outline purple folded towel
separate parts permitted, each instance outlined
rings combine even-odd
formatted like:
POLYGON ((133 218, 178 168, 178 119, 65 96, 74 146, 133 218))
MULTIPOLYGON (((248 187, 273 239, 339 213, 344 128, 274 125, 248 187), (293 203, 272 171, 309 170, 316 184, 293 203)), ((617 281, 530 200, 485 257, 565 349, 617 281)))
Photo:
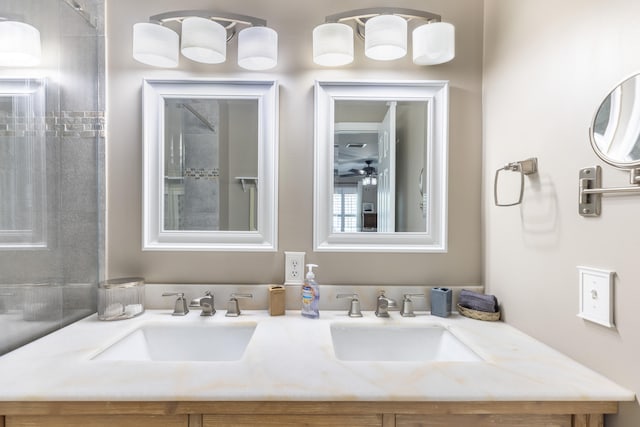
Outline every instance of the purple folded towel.
POLYGON ((463 289, 460 294, 458 302, 463 307, 478 311, 495 313, 499 311, 497 298, 493 295, 486 295, 463 289))

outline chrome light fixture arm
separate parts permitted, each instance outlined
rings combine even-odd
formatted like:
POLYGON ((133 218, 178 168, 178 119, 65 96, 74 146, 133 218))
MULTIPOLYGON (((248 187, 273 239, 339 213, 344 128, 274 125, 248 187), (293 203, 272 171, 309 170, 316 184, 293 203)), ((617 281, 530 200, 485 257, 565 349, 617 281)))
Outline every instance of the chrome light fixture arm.
POLYGON ((352 21, 356 22, 356 31, 360 38, 365 39, 364 28, 367 19, 381 15, 395 15, 410 20, 417 19, 426 21, 428 23, 437 22, 441 22, 441 16, 430 12, 406 8, 384 7, 377 7, 375 8, 368 8, 352 10, 331 15, 325 17, 325 23, 338 23, 346 21, 352 21))
POLYGON ((230 41, 236 34, 236 27, 240 24, 246 26, 261 26, 266 27, 267 23, 266 20, 246 15, 219 12, 207 10, 180 10, 154 15, 149 18, 149 22, 155 23, 163 25, 170 22, 177 22, 182 23, 183 20, 189 17, 198 17, 208 19, 223 25, 227 31, 227 41, 230 41))

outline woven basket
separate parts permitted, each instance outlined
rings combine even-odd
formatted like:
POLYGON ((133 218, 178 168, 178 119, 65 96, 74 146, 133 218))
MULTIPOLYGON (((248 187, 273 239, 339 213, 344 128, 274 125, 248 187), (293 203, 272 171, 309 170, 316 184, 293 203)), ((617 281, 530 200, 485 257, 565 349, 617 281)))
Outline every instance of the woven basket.
POLYGON ((456 304, 459 313, 464 316, 467 317, 478 320, 487 321, 498 321, 500 318, 501 311, 495 312, 487 312, 479 311, 471 309, 464 307, 459 304, 456 304))

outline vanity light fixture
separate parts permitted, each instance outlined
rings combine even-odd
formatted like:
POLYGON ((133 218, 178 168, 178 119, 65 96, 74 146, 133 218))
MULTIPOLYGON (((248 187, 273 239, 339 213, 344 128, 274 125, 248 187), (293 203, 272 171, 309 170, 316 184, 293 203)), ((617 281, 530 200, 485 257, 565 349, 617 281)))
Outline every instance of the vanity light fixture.
POLYGON ((0 17, 0 66, 11 67, 37 66, 41 60, 41 42, 39 30, 31 25, 18 21, 0 17))
POLYGON ((277 32, 267 27, 265 20, 249 16, 202 10, 191 10, 187 11, 175 11, 151 16, 148 22, 135 24, 133 31, 133 56, 135 60, 148 65, 169 68, 178 67, 179 53, 195 62, 213 64, 225 62, 227 43, 238 33, 238 66, 250 70, 266 70, 277 66, 278 44, 277 32), (175 22, 181 23, 181 36, 168 25, 175 22), (238 27, 244 27, 239 32, 238 27))
POLYGON ((354 58, 354 49, 353 26, 364 42, 365 56, 375 60, 388 61, 404 57, 407 53, 407 44, 409 25, 412 29, 413 62, 418 65, 433 65, 445 63, 455 58, 455 29, 452 24, 441 22, 441 16, 429 12, 410 9, 386 7, 353 10, 328 16, 324 24, 318 25, 313 32, 313 59, 316 64, 324 66, 340 66, 350 64, 354 58), (415 20, 418 25, 411 25, 415 20))

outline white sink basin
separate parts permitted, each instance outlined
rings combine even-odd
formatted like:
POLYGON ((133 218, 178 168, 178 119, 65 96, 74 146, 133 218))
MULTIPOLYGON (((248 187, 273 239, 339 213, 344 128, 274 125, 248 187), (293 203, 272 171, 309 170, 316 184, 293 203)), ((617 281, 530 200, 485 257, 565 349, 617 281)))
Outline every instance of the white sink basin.
POLYGON ((405 326, 393 325, 362 325, 337 323, 331 325, 331 334, 336 358, 345 361, 375 361, 396 362, 435 361, 466 362, 483 361, 480 357, 445 328, 438 325, 405 326))
POLYGON ((153 324, 140 327, 108 347, 93 358, 93 360, 160 361, 235 361, 241 359, 256 327, 256 323, 250 322, 245 322, 240 324, 210 325, 196 325, 192 324, 182 325, 153 324))

